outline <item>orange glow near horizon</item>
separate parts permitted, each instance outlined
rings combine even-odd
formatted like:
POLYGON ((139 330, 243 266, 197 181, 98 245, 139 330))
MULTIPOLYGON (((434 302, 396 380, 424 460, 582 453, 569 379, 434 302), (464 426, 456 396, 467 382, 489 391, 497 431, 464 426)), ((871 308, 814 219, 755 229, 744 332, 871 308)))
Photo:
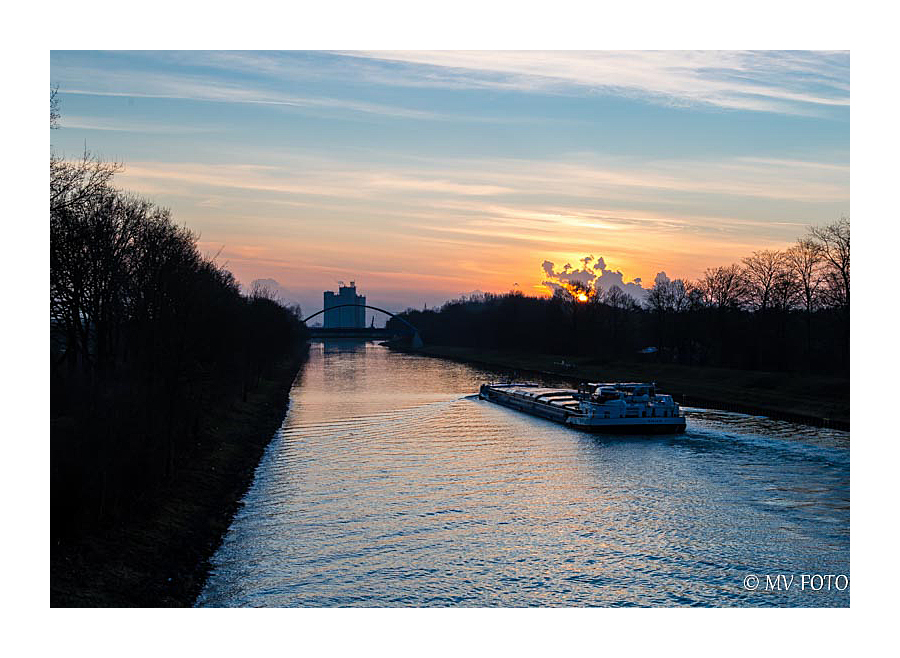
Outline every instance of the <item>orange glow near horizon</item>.
MULTIPOLYGON (((507 160, 491 164, 447 159, 436 163, 434 171, 354 165, 328 160, 266 167, 234 164, 131 162, 117 178, 118 183, 172 208, 177 219, 202 235, 202 249, 213 254, 223 247, 221 258, 242 283, 269 277, 290 288, 314 291, 330 288, 337 280, 356 280, 372 293, 382 291, 400 299, 405 290, 412 301, 428 294, 429 304, 477 291, 501 293, 516 289, 539 295, 549 294, 541 268, 543 260, 576 266, 588 254, 604 259, 610 270, 620 271, 626 282, 638 279, 648 288, 660 271, 672 278, 697 279, 705 269, 737 262, 757 249, 783 248, 802 236, 809 221, 784 221, 768 206, 781 197, 794 204, 805 203, 812 190, 840 204, 849 169, 813 167, 795 163, 740 163, 720 167, 734 179, 707 183, 708 166, 690 162, 677 171, 670 165, 658 172, 633 172, 611 180, 611 164, 576 165, 559 162, 545 165, 538 182, 525 161, 507 160), (681 185, 695 195, 701 184, 711 185, 708 196, 756 194, 739 206, 701 211, 675 200, 684 190, 666 191, 681 185), (653 198, 665 211, 640 208, 653 198), (756 177, 768 183, 778 173, 770 192, 756 177), (802 198, 790 199, 790 189, 799 190, 802 198), (591 195, 571 182, 576 177, 591 195)), ((837 209, 820 220, 822 224, 841 212, 837 209)))
POLYGON ((322 292, 352 279, 372 303, 393 310, 428 307, 477 292, 548 296, 559 285, 576 295, 617 284, 640 296, 660 276, 696 281, 707 268, 730 265, 760 249, 782 249, 804 235, 809 225, 824 225, 850 212, 849 52, 794 52, 788 57, 753 51, 413 52, 392 53, 282 52, 50 51, 51 79, 58 87, 61 117, 50 138, 55 153, 77 157, 84 149, 125 164, 112 183, 171 210, 174 221, 198 234, 200 250, 231 271, 243 286, 266 279, 307 308, 322 304, 322 292))
MULTIPOLYGON (((498 241, 435 240, 430 237, 430 227, 426 224, 400 235, 382 235, 361 223, 351 232, 315 229, 302 238, 289 237, 275 241, 261 235, 231 235, 221 227, 185 217, 187 224, 201 233, 200 249, 204 254, 219 255, 216 261, 228 268, 247 287, 255 279, 272 278, 287 289, 307 292, 312 300, 340 280, 355 280, 363 293, 397 307, 420 306, 424 301, 430 306, 477 291, 503 294, 516 289, 530 296, 548 297, 553 291, 542 283, 548 279, 540 267, 544 259, 554 262, 559 269, 568 262, 580 267, 579 260, 590 254, 603 259, 610 270, 621 272, 625 283, 640 277, 643 287, 650 288, 657 273, 664 272, 671 278, 698 279, 706 268, 737 262, 757 249, 788 247, 793 241, 790 237, 778 242, 744 240, 727 243, 706 239, 676 238, 645 233, 615 234, 615 241, 600 233, 592 246, 576 235, 569 236, 560 231, 559 243, 570 241, 583 245, 580 251, 568 250, 562 253, 552 244, 497 246, 498 241), (641 243, 640 250, 627 243, 630 234, 633 243, 641 243)), ((569 288, 581 303, 589 297, 581 291, 569 288)), ((803 235, 802 226, 795 237, 803 235)))

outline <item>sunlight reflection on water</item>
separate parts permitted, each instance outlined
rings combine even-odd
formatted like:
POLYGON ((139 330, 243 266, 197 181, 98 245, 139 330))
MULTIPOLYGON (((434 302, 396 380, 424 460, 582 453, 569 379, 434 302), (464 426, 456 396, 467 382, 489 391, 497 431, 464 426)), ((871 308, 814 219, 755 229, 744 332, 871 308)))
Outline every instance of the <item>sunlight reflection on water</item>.
POLYGON ((472 398, 471 394, 493 374, 471 366, 392 352, 371 343, 327 345, 313 343, 310 359, 296 380, 287 417, 260 464, 254 483, 213 561, 213 571, 197 605, 214 606, 849 606, 849 591, 746 591, 742 583, 747 574, 849 574, 849 433, 712 410, 688 409, 688 432, 678 436, 617 438, 590 435, 472 398))

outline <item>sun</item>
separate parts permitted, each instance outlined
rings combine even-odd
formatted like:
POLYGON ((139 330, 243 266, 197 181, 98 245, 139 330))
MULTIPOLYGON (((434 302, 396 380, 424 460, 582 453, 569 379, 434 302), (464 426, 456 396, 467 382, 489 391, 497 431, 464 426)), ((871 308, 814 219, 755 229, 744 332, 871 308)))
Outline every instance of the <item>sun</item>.
POLYGON ((581 302, 585 302, 588 300, 588 296, 584 293, 579 293, 577 296, 577 300, 581 302))

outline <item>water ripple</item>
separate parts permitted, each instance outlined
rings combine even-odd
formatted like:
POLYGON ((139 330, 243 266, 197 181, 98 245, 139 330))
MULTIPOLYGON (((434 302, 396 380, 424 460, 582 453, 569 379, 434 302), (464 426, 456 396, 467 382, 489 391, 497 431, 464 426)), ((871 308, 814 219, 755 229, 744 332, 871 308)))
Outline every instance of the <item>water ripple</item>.
POLYGON ((391 352, 371 344, 336 347, 318 344, 293 388, 289 412, 261 462, 253 484, 213 560, 213 573, 196 604, 211 606, 849 606, 849 591, 746 591, 741 584, 745 574, 849 573, 849 433, 805 427, 759 417, 689 408, 687 433, 671 437, 595 437, 478 400, 470 394, 494 375, 468 366, 391 352))

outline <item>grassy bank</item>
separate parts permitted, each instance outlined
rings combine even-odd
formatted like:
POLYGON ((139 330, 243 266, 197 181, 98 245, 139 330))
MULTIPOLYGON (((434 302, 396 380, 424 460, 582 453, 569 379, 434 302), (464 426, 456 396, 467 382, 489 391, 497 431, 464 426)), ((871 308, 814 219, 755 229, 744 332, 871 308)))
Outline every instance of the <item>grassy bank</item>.
POLYGON ((203 419, 199 440, 185 466, 161 487, 151 493, 125 521, 76 540, 51 546, 51 605, 88 607, 125 606, 191 606, 205 582, 211 558, 239 506, 240 500, 252 482, 255 469, 267 445, 284 418, 291 386, 307 353, 305 347, 282 363, 248 395, 246 401, 237 401, 203 419))
POLYGON ((506 371, 515 371, 524 376, 529 373, 559 377, 573 382, 614 380, 625 381, 655 381, 664 392, 671 393, 682 404, 751 413, 816 425, 850 429, 850 379, 830 376, 737 370, 652 363, 600 363, 593 359, 445 346, 427 346, 413 351, 421 354, 476 364, 506 371))

